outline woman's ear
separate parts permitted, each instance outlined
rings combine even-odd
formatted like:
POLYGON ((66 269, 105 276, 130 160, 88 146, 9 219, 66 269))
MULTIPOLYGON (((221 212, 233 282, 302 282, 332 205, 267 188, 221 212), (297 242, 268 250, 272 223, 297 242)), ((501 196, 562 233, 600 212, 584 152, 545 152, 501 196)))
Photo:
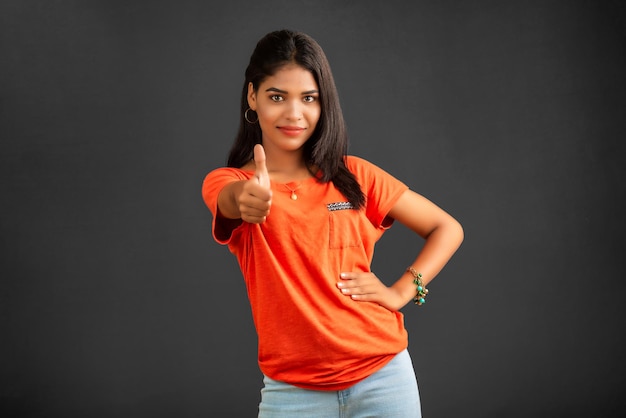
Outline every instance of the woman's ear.
POLYGON ((248 106, 254 111, 256 111, 256 94, 254 90, 253 82, 249 82, 248 87, 248 96, 247 94, 248 106))

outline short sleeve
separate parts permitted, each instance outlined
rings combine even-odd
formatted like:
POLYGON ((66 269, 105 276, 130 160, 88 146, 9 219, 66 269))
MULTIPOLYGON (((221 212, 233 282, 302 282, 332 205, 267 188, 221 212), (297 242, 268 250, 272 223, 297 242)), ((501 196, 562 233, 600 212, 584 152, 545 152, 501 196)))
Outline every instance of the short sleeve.
POLYGON ((202 185, 202 195, 204 202, 212 214, 213 218, 212 223, 212 231, 213 237, 219 244, 228 244, 232 235, 229 233, 227 237, 217 233, 216 227, 218 222, 218 209, 217 207, 219 194, 226 185, 232 182, 249 179, 252 175, 239 169, 223 167, 214 170, 207 174, 202 185))
POLYGON ((347 168, 356 176, 366 197, 366 216, 375 227, 385 229, 389 228, 393 224, 393 219, 387 216, 389 212, 404 192, 408 190, 408 186, 381 168, 361 158, 349 155, 346 159, 347 168))

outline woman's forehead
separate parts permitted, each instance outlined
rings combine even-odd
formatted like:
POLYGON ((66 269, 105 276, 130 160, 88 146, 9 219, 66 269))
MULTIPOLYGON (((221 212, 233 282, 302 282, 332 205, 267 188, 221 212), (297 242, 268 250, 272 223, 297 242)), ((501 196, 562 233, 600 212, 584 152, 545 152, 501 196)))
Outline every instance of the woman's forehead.
POLYGON ((295 64, 289 64, 280 68, 272 75, 265 78, 260 85, 260 90, 264 90, 271 87, 287 91, 295 90, 298 92, 314 90, 319 89, 313 75, 309 70, 295 64))

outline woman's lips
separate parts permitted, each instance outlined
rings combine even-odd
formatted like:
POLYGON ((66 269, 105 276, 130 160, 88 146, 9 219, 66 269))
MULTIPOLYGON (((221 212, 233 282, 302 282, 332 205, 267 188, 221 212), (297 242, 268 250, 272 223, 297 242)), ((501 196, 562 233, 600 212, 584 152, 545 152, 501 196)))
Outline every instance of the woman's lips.
POLYGON ((301 134, 301 133, 306 129, 301 127, 295 126, 279 126, 278 129, 284 134, 290 136, 297 136, 301 134))

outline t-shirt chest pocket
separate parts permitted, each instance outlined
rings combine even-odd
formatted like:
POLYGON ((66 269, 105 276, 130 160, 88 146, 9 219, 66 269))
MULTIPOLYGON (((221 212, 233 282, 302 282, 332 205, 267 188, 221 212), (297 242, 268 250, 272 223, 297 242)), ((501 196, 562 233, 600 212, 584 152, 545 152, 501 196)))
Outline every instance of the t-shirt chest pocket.
POLYGON ((329 248, 334 249, 350 247, 357 247, 362 245, 361 241, 359 224, 360 222, 360 212, 352 208, 349 203, 345 203, 344 206, 335 206, 340 204, 328 204, 329 214, 329 248))

